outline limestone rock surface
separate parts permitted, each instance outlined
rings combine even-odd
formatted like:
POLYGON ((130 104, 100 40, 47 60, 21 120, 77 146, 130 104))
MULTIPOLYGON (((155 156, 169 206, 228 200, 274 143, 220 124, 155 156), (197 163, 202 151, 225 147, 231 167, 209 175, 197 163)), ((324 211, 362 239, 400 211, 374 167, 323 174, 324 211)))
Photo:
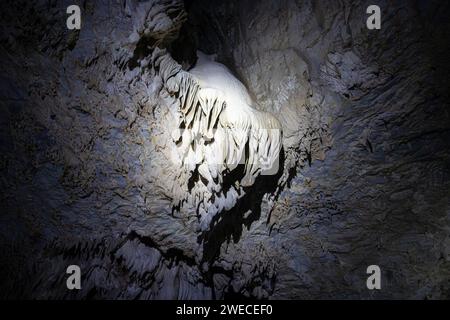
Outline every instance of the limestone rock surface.
POLYGON ((82 7, 82 30, 68 30, 65 26, 67 1, 1 1, 0 64, 0 282, 2 298, 201 299, 245 297, 277 299, 309 298, 368 299, 409 298, 450 298, 450 189, 449 4, 445 1, 378 1, 382 14, 382 30, 366 29, 368 0, 327 1, 226 1, 212 0, 86 1, 82 7), (249 186, 240 185, 244 172, 236 170, 220 182, 215 170, 199 166, 183 171, 169 159, 178 147, 182 99, 177 94, 189 77, 179 76, 195 68, 197 50, 213 55, 244 85, 257 115, 270 114, 281 127, 279 170, 274 176, 255 175, 249 186), (70 291, 65 287, 66 269, 69 264, 78 264, 82 271, 82 291, 70 291), (366 267, 373 264, 381 266, 383 290, 366 290, 366 267), (211 215, 196 208, 209 195, 211 215), (161 62, 173 60, 173 68, 161 68, 161 62))

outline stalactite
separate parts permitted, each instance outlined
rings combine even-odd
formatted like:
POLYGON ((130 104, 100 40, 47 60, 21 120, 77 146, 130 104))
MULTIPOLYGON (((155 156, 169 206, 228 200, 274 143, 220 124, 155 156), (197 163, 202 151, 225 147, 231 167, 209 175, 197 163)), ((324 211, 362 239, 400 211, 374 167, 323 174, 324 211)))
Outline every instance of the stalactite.
POLYGON ((184 71, 178 63, 165 51, 156 49, 153 55, 156 67, 169 93, 176 98, 180 116, 176 128, 171 136, 176 149, 174 163, 183 167, 190 177, 200 176, 191 189, 175 197, 178 205, 185 200, 197 208, 200 219, 201 230, 206 230, 210 225, 211 220, 218 212, 231 209, 245 192, 244 187, 251 187, 260 174, 275 174, 278 169, 279 154, 281 149, 281 125, 271 114, 257 110, 244 85, 223 65, 214 61, 202 52, 198 52, 198 61, 190 71, 184 71), (235 170, 239 164, 244 165, 244 176, 226 191, 222 187, 224 174, 235 170))

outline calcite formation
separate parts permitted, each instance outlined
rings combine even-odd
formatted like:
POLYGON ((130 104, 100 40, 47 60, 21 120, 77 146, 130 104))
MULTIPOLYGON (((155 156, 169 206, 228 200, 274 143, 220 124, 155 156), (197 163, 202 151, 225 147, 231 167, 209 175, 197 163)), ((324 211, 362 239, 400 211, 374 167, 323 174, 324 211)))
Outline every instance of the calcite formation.
POLYGON ((181 186, 174 195, 175 205, 179 207, 187 202, 190 207, 195 207, 199 215, 201 229, 206 230, 215 215, 224 210, 230 210, 245 193, 244 187, 251 187, 259 174, 270 174, 275 175, 278 171, 279 156, 281 148, 281 125, 271 114, 257 110, 245 87, 231 73, 224 65, 213 61, 202 52, 198 52, 198 59, 194 67, 188 71, 182 70, 180 65, 167 53, 160 56, 161 52, 155 51, 156 60, 155 65, 170 95, 176 97, 172 109, 175 122, 172 137, 174 144, 170 150, 172 163, 181 172, 173 183, 181 186), (245 165, 242 175, 233 180, 228 179, 224 188, 224 180, 240 165, 245 165))

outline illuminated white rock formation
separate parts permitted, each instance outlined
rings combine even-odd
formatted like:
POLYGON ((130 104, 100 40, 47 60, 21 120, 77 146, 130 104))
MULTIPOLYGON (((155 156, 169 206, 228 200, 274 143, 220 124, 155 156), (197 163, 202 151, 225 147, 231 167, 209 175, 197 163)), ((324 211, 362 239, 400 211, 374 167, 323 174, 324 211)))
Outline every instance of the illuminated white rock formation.
POLYGON ((197 64, 188 72, 182 70, 180 65, 167 54, 157 51, 155 64, 159 69, 159 73, 168 91, 176 100, 175 117, 178 121, 171 135, 175 146, 171 154, 171 162, 181 168, 180 183, 187 186, 179 188, 174 197, 175 204, 179 205, 187 202, 196 209, 200 217, 201 230, 209 227, 211 220, 218 212, 231 209, 245 192, 243 187, 251 187, 260 174, 277 174, 279 155, 281 148, 281 125, 271 114, 257 110, 244 85, 223 65, 214 61, 211 57, 199 52, 197 64), (224 190, 224 177, 236 168, 240 164, 245 166, 244 175, 236 181, 227 181, 232 184, 224 190), (189 181, 183 181, 182 177, 188 177, 189 181))

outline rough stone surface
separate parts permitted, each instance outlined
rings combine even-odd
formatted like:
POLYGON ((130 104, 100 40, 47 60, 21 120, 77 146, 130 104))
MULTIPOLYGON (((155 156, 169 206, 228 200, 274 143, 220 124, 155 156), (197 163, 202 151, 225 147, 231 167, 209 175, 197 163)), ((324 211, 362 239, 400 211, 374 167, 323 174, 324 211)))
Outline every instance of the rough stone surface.
POLYGON ((450 298, 450 194, 449 31, 449 4, 444 1, 377 1, 382 10, 382 30, 366 29, 366 9, 370 1, 237 1, 199 0, 182 2, 177 0, 84 2, 81 31, 69 31, 65 27, 67 1, 36 1, 2 1, 0 43, 0 187, 0 281, 2 298, 42 298, 199 299, 239 297, 272 298, 376 298, 450 298), (200 228, 201 220, 196 210, 174 206, 174 195, 180 192, 179 175, 165 154, 171 147, 177 98, 169 92, 163 71, 156 62, 163 52, 179 62, 178 72, 187 71, 194 65, 196 48, 217 56, 217 60, 228 66, 245 85, 261 111, 270 112, 280 121, 283 132, 280 173, 271 177, 259 177, 242 199, 216 216, 207 230, 200 228), (83 273, 81 291, 66 290, 66 266, 78 264, 83 273), (382 269, 382 291, 366 290, 366 268, 375 263, 382 269))

